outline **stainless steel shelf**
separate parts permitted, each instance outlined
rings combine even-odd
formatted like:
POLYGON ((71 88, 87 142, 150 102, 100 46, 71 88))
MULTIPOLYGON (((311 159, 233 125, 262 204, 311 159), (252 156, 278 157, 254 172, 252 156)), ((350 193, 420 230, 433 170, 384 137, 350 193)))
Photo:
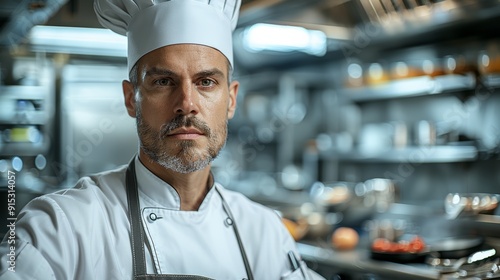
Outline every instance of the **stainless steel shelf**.
POLYGON ((23 125, 45 125, 49 121, 49 117, 46 111, 29 111, 27 112, 23 112, 23 114, 22 115, 18 115, 12 118, 1 118, 0 116, 0 125, 10 125, 14 126, 23 125))
POLYGON ((0 144, 0 156, 35 156, 39 154, 46 153, 49 147, 49 143, 46 141, 41 143, 4 143, 0 144))
POLYGON ((428 163, 459 162, 476 160, 478 156, 478 149, 473 146, 460 146, 427 146, 409 147, 398 149, 381 150, 372 152, 354 151, 346 152, 330 151, 322 153, 322 157, 326 159, 343 161, 364 162, 385 162, 392 163, 405 162, 428 163))
POLYGON ((49 88, 45 86, 34 86, 16 85, 12 85, 14 86, 8 85, 10 86, 0 86, 0 98, 25 99, 38 99, 45 98, 49 92, 49 88))
POLYGON ((46 86, 33 86, 15 85, 13 86, 0 86, 0 125, 43 125, 49 122, 53 112, 53 105, 50 96, 50 88, 46 86), (20 110, 17 104, 21 100, 25 100, 39 102, 39 108, 32 107, 20 110))
POLYGON ((481 214, 477 215, 477 222, 485 224, 494 226, 498 226, 500 229, 500 216, 494 215, 490 215, 481 214))
POLYGON ((429 95, 466 90, 470 90, 474 88, 476 84, 474 76, 470 75, 445 75, 436 77, 424 76, 393 81, 378 85, 369 87, 355 88, 347 88, 342 90, 343 97, 356 102, 371 101, 387 99, 408 97, 429 95))
POLYGON ((482 81, 485 86, 489 88, 500 88, 500 74, 490 74, 492 75, 487 75, 482 78, 482 81))

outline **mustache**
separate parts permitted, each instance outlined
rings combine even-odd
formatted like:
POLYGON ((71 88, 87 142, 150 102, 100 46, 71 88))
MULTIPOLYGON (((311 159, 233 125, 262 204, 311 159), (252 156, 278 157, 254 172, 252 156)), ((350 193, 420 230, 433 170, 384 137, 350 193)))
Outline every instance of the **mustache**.
POLYGON ((199 130, 208 137, 211 138, 211 130, 209 126, 204 122, 200 120, 193 116, 189 117, 187 116, 179 115, 167 123, 163 124, 160 130, 160 137, 163 139, 169 134, 176 129, 183 127, 191 127, 195 128, 199 130))

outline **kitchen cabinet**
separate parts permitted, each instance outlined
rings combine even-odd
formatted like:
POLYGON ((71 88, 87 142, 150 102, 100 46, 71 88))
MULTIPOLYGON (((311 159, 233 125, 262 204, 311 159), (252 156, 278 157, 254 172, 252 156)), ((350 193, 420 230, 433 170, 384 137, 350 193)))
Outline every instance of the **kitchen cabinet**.
POLYGON ((0 147, 0 154, 3 156, 33 156, 44 153, 48 151, 50 139, 49 134, 44 134, 44 132, 51 123, 53 116, 50 88, 43 86, 4 86, 0 87, 1 94, 2 112, 0 116, 0 124, 2 128, 3 135, 0 147))
POLYGON ((13 69, 17 84, 0 84, 0 187, 7 187, 7 171, 20 172, 17 183, 20 189, 39 191, 44 187, 40 180, 40 174, 47 173, 48 167, 47 163, 51 157, 51 152, 54 146, 55 100, 54 69, 50 62, 43 57, 23 58, 15 58, 13 69))

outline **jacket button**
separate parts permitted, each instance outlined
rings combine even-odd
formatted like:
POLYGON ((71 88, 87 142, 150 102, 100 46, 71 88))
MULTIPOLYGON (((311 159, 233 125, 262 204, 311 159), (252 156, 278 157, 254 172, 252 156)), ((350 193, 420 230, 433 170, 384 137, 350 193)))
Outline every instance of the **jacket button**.
POLYGON ((228 227, 233 225, 233 220, 229 217, 228 217, 224 220, 224 224, 228 227))
POLYGON ((158 216, 154 213, 150 213, 148 217, 149 217, 150 220, 154 222, 155 221, 159 219, 161 219, 164 217, 160 217, 158 216))

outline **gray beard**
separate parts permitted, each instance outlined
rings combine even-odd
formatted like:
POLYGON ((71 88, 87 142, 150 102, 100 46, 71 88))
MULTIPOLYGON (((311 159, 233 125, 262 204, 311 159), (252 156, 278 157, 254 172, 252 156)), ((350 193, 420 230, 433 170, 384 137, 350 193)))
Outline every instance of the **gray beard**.
POLYGON ((186 161, 182 160, 180 156, 175 156, 169 155, 164 152, 159 152, 150 149, 144 146, 141 141, 141 146, 144 152, 154 161, 165 168, 172 170, 172 171, 185 174, 194 172, 202 169, 208 166, 218 155, 218 153, 214 156, 211 155, 197 160, 186 161))
POLYGON ((227 120, 225 126, 225 131, 224 140, 219 145, 217 142, 219 138, 220 132, 216 131, 212 132, 210 128, 205 123, 193 118, 189 119, 181 116, 176 118, 169 123, 163 125, 160 132, 156 132, 147 124, 143 122, 140 110, 137 110, 136 117, 137 130, 139 135, 140 146, 144 153, 153 161, 166 168, 176 172, 185 174, 194 172, 205 168, 218 156, 220 151, 226 142, 227 128, 227 120), (182 141, 179 145, 180 151, 176 154, 171 154, 167 151, 163 150, 160 146, 166 135, 171 131, 181 126, 193 126, 202 131, 209 139, 209 146, 206 154, 197 157, 191 150, 194 142, 188 141, 182 141))

